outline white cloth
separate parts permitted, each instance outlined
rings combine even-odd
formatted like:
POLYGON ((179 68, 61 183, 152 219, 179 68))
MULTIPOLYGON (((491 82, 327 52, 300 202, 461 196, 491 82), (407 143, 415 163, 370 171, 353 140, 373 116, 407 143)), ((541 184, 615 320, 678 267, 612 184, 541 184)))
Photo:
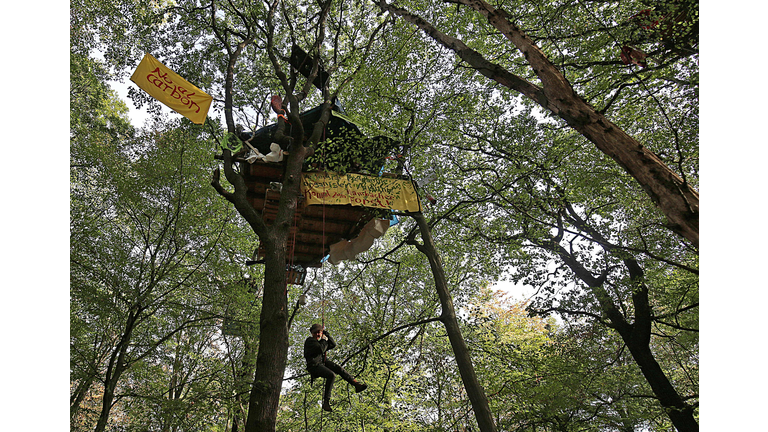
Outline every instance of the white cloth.
POLYGON ((261 154, 259 151, 252 147, 246 158, 245 157, 246 161, 252 164, 258 160, 263 160, 267 162, 279 162, 283 160, 285 152, 282 149, 277 143, 270 143, 270 152, 266 155, 261 154))
POLYGON ((268 162, 279 162, 283 160, 284 153, 280 146, 276 143, 271 143, 270 148, 271 152, 264 156, 264 160, 268 162))
POLYGON ((330 246, 330 255, 328 260, 331 264, 335 265, 344 260, 353 260, 358 254, 370 249, 375 239, 383 235, 389 227, 389 220, 385 219, 373 219, 365 225, 358 236, 354 239, 350 241, 346 240, 342 240, 330 246))

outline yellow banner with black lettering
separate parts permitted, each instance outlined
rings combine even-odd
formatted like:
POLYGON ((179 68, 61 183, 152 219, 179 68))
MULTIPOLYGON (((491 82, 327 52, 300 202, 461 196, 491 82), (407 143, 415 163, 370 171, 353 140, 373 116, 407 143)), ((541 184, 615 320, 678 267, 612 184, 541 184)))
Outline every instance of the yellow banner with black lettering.
POLYGON ((190 83, 170 69, 165 66, 150 54, 146 53, 136 70, 131 77, 132 81, 151 96, 189 119, 196 124, 203 124, 205 120, 212 101, 212 97, 190 83))
POLYGON ((338 175, 333 173, 318 172, 302 173, 302 180, 301 189, 307 204, 349 205, 414 212, 420 212, 421 208, 414 185, 410 180, 379 177, 357 174, 338 175))

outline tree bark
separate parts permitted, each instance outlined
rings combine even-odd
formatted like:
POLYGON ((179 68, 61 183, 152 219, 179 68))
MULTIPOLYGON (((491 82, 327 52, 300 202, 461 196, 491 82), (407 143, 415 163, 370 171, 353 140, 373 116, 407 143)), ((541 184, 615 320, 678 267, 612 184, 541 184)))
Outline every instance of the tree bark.
MULTIPOLYGON (((259 347, 256 364, 256 371, 249 399, 249 410, 245 428, 246 432, 265 431, 274 431, 276 427, 276 419, 284 370, 286 363, 288 346, 287 313, 287 297, 285 293, 285 246, 281 247, 272 247, 265 264, 265 281, 264 294, 259 323, 259 347)), ((282 236, 276 235, 276 240, 280 240, 282 236)))
POLYGON ((468 349, 461 333, 450 293, 448 288, 442 263, 433 241, 430 229, 422 213, 417 213, 411 215, 417 222, 423 242, 423 244, 414 243, 419 251, 426 255, 430 263, 442 309, 441 319, 446 329, 457 363, 458 368, 477 420, 481 432, 496 432, 496 426, 484 390, 478 380, 468 349))
POLYGON ((381 9, 399 16, 418 27, 437 42, 453 51, 463 60, 484 76, 523 94, 562 119, 570 126, 592 142, 599 150, 613 159, 639 183, 649 197, 661 210, 667 218, 669 229, 685 238, 698 248, 699 240, 699 194, 655 154, 606 118, 577 95, 569 82, 525 33, 511 22, 506 12, 492 7, 483 0, 455 0, 484 15, 492 25, 508 38, 525 57, 540 80, 542 87, 537 86, 499 66, 487 60, 478 52, 470 48, 460 40, 444 34, 422 18, 404 9, 387 4, 384 0, 375 0, 381 9))

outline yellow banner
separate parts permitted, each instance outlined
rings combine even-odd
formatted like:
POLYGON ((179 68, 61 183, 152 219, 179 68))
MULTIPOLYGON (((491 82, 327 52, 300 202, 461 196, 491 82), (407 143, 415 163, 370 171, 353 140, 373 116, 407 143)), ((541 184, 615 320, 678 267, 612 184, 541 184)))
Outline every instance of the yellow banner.
POLYGON ((203 124, 205 120, 212 101, 212 97, 196 87, 162 64, 147 52, 130 79, 150 95, 170 108, 183 115, 196 124, 203 124))
POLYGON ((313 172, 302 174, 302 192, 308 205, 318 204, 335 205, 351 205, 414 212, 421 211, 417 194, 413 184, 410 180, 396 179, 356 174, 347 174, 342 176, 332 173, 313 172))

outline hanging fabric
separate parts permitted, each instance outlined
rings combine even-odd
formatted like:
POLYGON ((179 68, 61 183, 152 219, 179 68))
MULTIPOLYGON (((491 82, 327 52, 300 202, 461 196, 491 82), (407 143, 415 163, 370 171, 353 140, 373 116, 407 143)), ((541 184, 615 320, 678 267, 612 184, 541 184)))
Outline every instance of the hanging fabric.
POLYGON ((350 241, 343 240, 330 246, 330 256, 328 261, 332 264, 336 265, 343 260, 352 260, 359 254, 367 250, 372 246, 375 239, 382 236, 388 229, 390 225, 390 220, 386 219, 374 219, 367 223, 356 238, 350 241))

